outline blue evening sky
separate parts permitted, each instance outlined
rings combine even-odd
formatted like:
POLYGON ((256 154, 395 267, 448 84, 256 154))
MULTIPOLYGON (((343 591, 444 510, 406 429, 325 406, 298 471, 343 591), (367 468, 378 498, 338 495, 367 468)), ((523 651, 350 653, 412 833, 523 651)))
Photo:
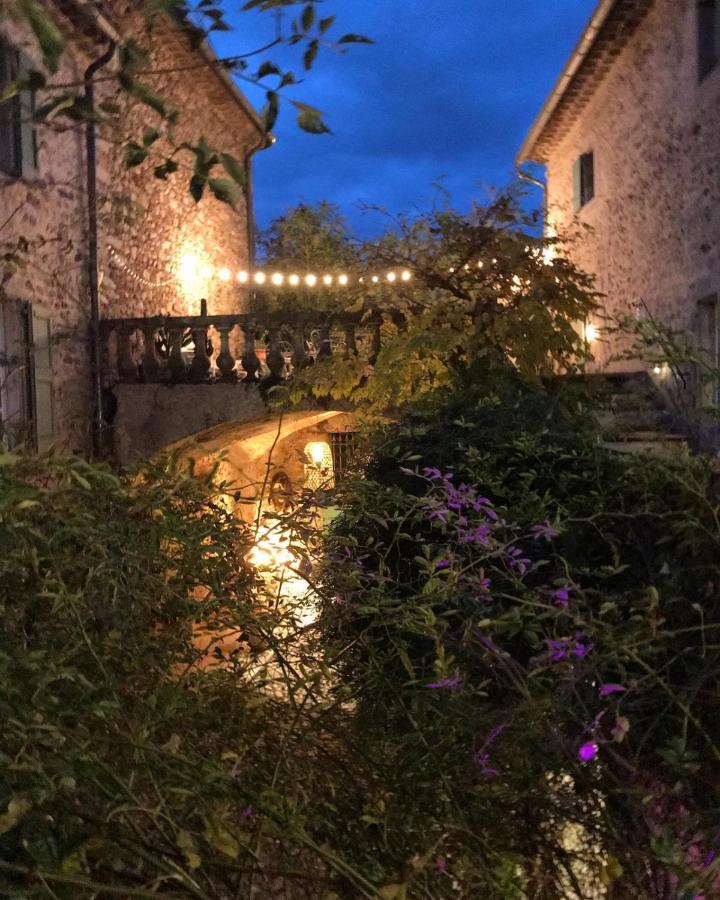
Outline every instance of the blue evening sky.
MULTIPOLYGON (((338 204, 358 231, 367 234, 378 228, 378 220, 361 211, 362 204, 379 205, 394 213, 427 207, 436 195, 433 185, 440 180, 458 209, 513 180, 513 157, 595 7, 595 0, 324 0, 321 15, 338 14, 331 36, 360 31, 377 41, 373 46, 353 45, 345 56, 324 50, 304 82, 288 95, 323 109, 333 135, 307 136, 296 128, 293 109, 286 104, 275 129, 277 144, 255 158, 255 207, 260 228, 294 204, 326 199, 338 204)), ((249 13, 230 15, 238 30, 214 38, 219 53, 227 55, 258 46, 273 36, 275 24, 272 14, 249 13)), ((243 84, 250 101, 261 107, 263 95, 243 84)), ((237 0, 228 0, 227 8, 236 7, 237 0)))

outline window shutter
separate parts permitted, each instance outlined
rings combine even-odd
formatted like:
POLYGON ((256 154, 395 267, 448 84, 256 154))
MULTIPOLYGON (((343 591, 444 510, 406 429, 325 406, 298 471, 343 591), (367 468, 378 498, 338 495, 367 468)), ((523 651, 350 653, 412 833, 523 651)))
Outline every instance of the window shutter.
MULTIPOLYGON (((34 119, 36 107, 36 92, 27 90, 20 93, 19 98, 20 163, 20 170, 23 177, 30 178, 37 175, 37 131, 34 119)), ((21 56, 19 60, 19 78, 27 78, 31 70, 31 66, 26 58, 21 56)))
POLYGON ((32 306, 31 311, 31 339, 32 375, 33 396, 32 397, 33 417, 36 445, 39 452, 47 450, 54 442, 54 411, 51 342, 51 326, 49 313, 39 308, 32 306))
POLYGON ((28 305, 18 301, 5 300, 0 302, 0 439, 5 446, 11 447, 28 442, 30 437, 31 411, 30 395, 31 377, 29 350, 29 330, 28 305))
MULTIPOLYGON (((21 173, 21 137, 19 129, 20 117, 20 97, 16 95, 8 101, 0 105, 0 171, 13 177, 18 177, 21 173)), ((16 51, 0 41, 0 90, 17 79, 19 59, 16 51)))
POLYGON ((581 158, 578 158, 573 165, 573 182, 574 204, 574 208, 577 212, 582 206, 582 167, 581 158))

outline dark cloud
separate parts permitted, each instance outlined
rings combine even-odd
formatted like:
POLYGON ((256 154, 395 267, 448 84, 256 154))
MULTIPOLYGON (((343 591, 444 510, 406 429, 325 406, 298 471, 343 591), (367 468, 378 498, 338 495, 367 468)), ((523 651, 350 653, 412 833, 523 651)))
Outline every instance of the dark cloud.
MULTIPOLYGON (((261 226, 300 201, 330 200, 338 204, 362 232, 374 229, 360 210, 360 203, 379 204, 394 212, 427 205, 435 195, 433 185, 439 178, 457 206, 464 207, 490 185, 501 186, 512 178, 515 153, 593 10, 594 0, 364 0, 327 0, 327 9, 338 14, 337 32, 363 32, 376 40, 375 46, 355 46, 346 54, 321 53, 315 69, 293 95, 323 109, 334 134, 313 137, 297 131, 289 105, 276 127, 277 145, 255 158, 256 213, 261 226)), ((241 29, 218 40, 221 53, 232 53, 265 39, 275 27, 271 17, 244 14, 235 18, 241 29)), ((263 98, 250 92, 248 97, 259 105, 263 98)))

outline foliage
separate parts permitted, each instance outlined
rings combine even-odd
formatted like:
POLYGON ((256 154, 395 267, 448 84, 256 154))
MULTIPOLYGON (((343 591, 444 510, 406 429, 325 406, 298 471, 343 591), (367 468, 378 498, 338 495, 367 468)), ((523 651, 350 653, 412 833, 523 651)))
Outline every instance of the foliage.
MULTIPOLYGON (((225 6, 220 0, 143 0, 138 13, 144 17, 145 45, 125 34, 115 51, 116 69, 110 77, 102 71, 93 80, 114 83, 114 91, 93 109, 88 106, 84 82, 65 83, 55 78, 66 50, 66 39, 48 5, 32 0, 13 0, 0 11, 0 18, 8 16, 27 25, 36 42, 43 65, 21 74, 1 91, 0 103, 11 102, 22 90, 42 91, 44 99, 35 112, 37 123, 96 121, 110 132, 122 131, 120 124, 125 113, 120 98, 146 108, 144 118, 152 117, 153 126, 125 144, 125 163, 130 168, 150 162, 156 177, 163 180, 179 170, 178 156, 190 153, 195 167, 188 188, 197 201, 208 188, 221 201, 234 204, 245 186, 242 163, 220 148, 211 148, 200 134, 192 141, 176 142, 175 131, 182 114, 151 86, 155 75, 161 74, 148 49, 153 31, 166 28, 168 17, 185 33, 192 46, 198 49, 212 33, 231 31, 225 6), (157 142, 165 137, 167 144, 161 152, 157 142)), ((242 13, 275 11, 302 6, 300 13, 290 21, 289 30, 280 29, 275 39, 266 47, 252 49, 214 62, 218 70, 264 91, 266 102, 260 117, 268 136, 278 118, 281 94, 298 82, 293 70, 284 70, 271 58, 265 58, 254 68, 256 56, 286 47, 298 51, 304 72, 312 69, 322 47, 344 52, 351 44, 372 43, 367 37, 350 33, 333 40, 330 35, 336 16, 318 17, 319 0, 250 0, 241 7, 242 13)), ((291 100, 297 111, 297 126, 312 134, 329 132, 320 111, 299 100, 291 100)), ((200 60, 201 67, 209 64, 200 60)))
POLYGON ((524 377, 535 378, 560 370, 575 371, 590 355, 578 325, 597 308, 592 281, 563 256, 560 240, 534 237, 535 218, 524 213, 513 190, 484 207, 475 205, 467 215, 443 207, 413 218, 402 218, 382 238, 362 246, 357 274, 363 277, 361 293, 347 293, 344 308, 363 317, 368 324, 380 320, 380 350, 368 360, 368 354, 348 354, 345 359, 334 358, 307 371, 298 389, 312 388, 318 394, 341 398, 351 397, 361 409, 382 414, 395 411, 404 404, 447 387, 476 360, 485 359, 502 367, 510 360, 524 377), (374 378, 368 378, 368 361, 372 363, 374 378), (411 280, 402 281, 402 272, 410 272, 411 280))
POLYGON ((509 372, 476 365, 463 389, 411 411, 385 433, 365 480, 350 481, 341 492, 342 514, 333 525, 325 573, 327 596, 322 623, 339 682, 355 701, 355 730, 369 767, 385 776, 362 835, 354 832, 344 850, 362 870, 404 882, 409 897, 596 897, 608 886, 612 896, 678 899, 714 895, 720 873, 715 857, 719 822, 714 793, 720 747, 714 704, 720 673, 720 504, 709 468, 700 460, 682 463, 610 454, 582 424, 588 401, 570 385, 532 388, 509 372))

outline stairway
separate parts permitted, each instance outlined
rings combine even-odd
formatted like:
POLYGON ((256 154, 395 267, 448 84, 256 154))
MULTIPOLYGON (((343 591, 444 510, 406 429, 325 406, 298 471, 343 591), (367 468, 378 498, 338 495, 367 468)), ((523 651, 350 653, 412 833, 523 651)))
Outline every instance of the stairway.
POLYGON ((587 391, 598 427, 600 441, 604 447, 619 453, 643 453, 673 459, 684 459, 689 453, 688 436, 681 432, 658 387, 647 372, 590 374, 582 376, 582 384, 587 391))

